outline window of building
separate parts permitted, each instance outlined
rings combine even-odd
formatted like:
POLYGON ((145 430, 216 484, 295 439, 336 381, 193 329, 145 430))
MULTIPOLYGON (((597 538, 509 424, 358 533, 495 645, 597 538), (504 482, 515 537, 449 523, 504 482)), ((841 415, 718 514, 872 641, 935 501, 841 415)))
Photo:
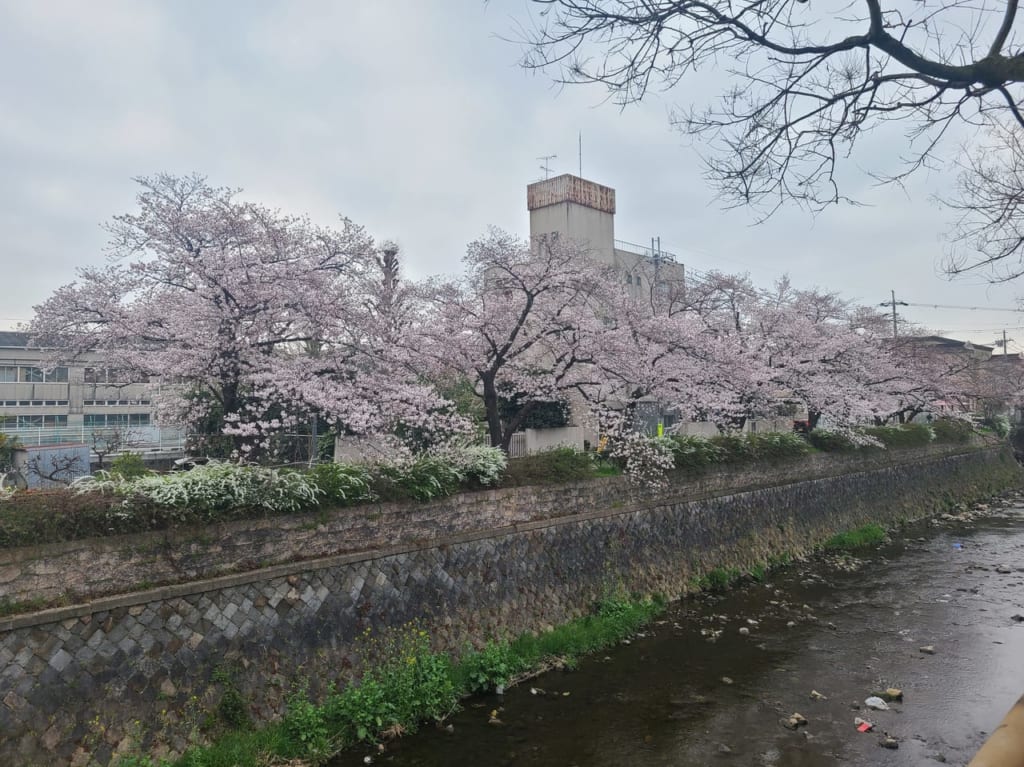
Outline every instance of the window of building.
POLYGON ((43 428, 44 416, 40 415, 27 416, 25 415, 19 415, 17 418, 17 428, 43 428))
POLYGON ((151 422, 151 417, 149 413, 133 413, 131 414, 86 414, 83 418, 83 423, 86 428, 117 428, 131 426, 148 426, 151 422))
POLYGON ((41 368, 33 366, 22 366, 18 368, 18 381, 25 383, 55 383, 60 382, 65 384, 68 380, 68 367, 57 367, 51 370, 47 371, 41 368))
POLYGON ((149 376, 141 373, 116 368, 86 367, 84 371, 84 382, 96 384, 115 384, 120 385, 136 383, 148 383, 150 380, 149 376))
POLYGON ((18 370, 17 366, 9 365, 2 365, 0 368, 0 383, 10 383, 17 382, 18 378, 18 370))

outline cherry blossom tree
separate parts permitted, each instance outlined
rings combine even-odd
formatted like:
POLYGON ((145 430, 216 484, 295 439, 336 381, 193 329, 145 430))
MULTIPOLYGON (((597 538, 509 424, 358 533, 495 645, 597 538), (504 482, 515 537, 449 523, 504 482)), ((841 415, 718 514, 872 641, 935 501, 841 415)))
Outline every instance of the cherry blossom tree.
POLYGON ((491 445, 508 450, 513 433, 520 429, 536 402, 561 400, 594 380, 593 345, 611 284, 608 274, 591 259, 580 245, 560 238, 540 238, 530 243, 494 228, 485 236, 469 245, 464 261, 465 273, 460 279, 430 280, 420 289, 428 311, 416 334, 408 340, 416 358, 436 375, 464 375, 473 382, 474 390, 483 403, 491 445), (510 418, 501 419, 501 400, 517 398, 524 403, 510 418))
POLYGON ((421 419, 444 404, 424 385, 393 373, 380 357, 386 345, 369 343, 387 336, 380 320, 386 313, 367 290, 376 272, 381 296, 397 283, 397 263, 389 245, 379 250, 365 231, 344 217, 334 229, 239 198, 239 190, 211 187, 202 176, 139 178, 138 212, 116 216, 107 227, 111 237, 106 266, 80 269, 78 281, 61 288, 38 308, 30 329, 35 341, 65 359, 89 351, 100 353, 109 364, 161 381, 159 418, 230 435, 234 449, 246 452, 267 444, 267 434, 298 428, 315 412, 355 433, 386 428, 400 418, 421 419))

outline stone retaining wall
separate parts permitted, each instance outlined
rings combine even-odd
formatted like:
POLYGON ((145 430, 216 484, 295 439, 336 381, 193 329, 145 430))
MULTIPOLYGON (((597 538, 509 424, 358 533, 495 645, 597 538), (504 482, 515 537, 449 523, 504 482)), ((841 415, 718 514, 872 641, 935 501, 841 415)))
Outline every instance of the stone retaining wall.
POLYGON ((622 476, 566 484, 502 489, 462 494, 429 503, 397 504, 370 504, 353 508, 224 523, 197 528, 115 536, 12 549, 0 549, 0 600, 19 602, 33 600, 73 603, 155 586, 190 581, 281 564, 396 545, 416 545, 442 537, 648 502, 666 503, 739 492, 768 483, 776 485, 886 467, 965 451, 962 446, 936 445, 929 449, 858 454, 818 454, 772 466, 768 477, 764 466, 741 466, 688 477, 676 477, 668 487, 644 493, 622 476))
MULTIPOLYGON (((1006 450, 976 450, 959 454, 917 454, 916 460, 783 484, 779 472, 761 478, 762 487, 689 500, 679 487, 662 497, 623 499, 620 483, 596 483, 593 490, 581 487, 508 490, 524 506, 533 498, 548 498, 549 516, 486 529, 441 533, 430 540, 402 542, 371 552, 342 554, 97 600, 84 604, 0 620, 0 763, 28 765, 107 763, 115 750, 130 741, 133 720, 142 719, 155 747, 182 750, 190 727, 221 693, 213 671, 229 664, 256 719, 278 716, 291 683, 309 678, 313 689, 336 679, 351 660, 354 639, 365 629, 379 630, 417 619, 441 648, 456 651, 467 642, 559 624, 582 614, 614 583, 638 592, 678 596, 699 575, 716 566, 748 568, 775 554, 803 552, 838 532, 873 521, 892 522, 937 510, 954 501, 975 499, 1020 482, 1018 467, 1006 450), (582 496, 607 493, 605 504, 581 509, 582 496), (560 501, 571 516, 551 516, 560 501)), ((528 505, 514 514, 531 516, 528 505)))

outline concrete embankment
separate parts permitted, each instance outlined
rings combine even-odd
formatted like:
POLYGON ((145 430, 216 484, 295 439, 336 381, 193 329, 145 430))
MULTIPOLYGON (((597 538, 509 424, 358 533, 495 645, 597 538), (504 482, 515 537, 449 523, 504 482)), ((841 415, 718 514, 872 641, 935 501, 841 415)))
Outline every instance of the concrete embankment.
POLYGON ((174 534, 106 539, 0 553, 0 587, 16 594, 32 578, 39 589, 76 590, 86 601, 55 609, 0 619, 0 762, 58 765, 92 756, 102 763, 131 736, 133 720, 145 720, 150 738, 180 750, 186 742, 188 706, 213 707, 221 693, 213 671, 229 662, 239 671, 234 681, 258 721, 279 714, 292 682, 309 679, 314 693, 350 664, 353 640, 367 628, 378 630, 417 619, 443 649, 457 651, 467 642, 559 624, 584 613, 611 583, 635 592, 677 596, 712 567, 749 569, 780 555, 805 553, 836 533, 871 522, 887 524, 918 517, 1019 484, 1020 470, 1007 450, 975 449, 911 451, 865 458, 818 457, 813 461, 714 474, 640 493, 621 477, 568 486, 491 491, 414 507, 381 506, 174 534), (138 590, 141 574, 163 561, 181 580, 156 589, 138 590), (93 574, 94 586, 78 584, 75 573, 93 574), (94 598, 90 589, 125 593, 94 598))

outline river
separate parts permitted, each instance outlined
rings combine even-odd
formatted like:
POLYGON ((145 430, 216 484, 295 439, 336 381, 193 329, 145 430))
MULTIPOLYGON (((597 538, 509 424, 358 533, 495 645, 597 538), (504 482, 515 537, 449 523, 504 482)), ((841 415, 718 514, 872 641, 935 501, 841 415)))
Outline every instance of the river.
POLYGON ((1024 689, 1024 500, 1016 497, 970 519, 947 519, 915 524, 900 533, 897 540, 850 557, 834 556, 797 563, 771 574, 765 583, 749 582, 721 595, 705 594, 677 602, 649 630, 606 653, 583 660, 574 672, 551 672, 492 697, 469 699, 450 720, 451 733, 428 725, 418 733, 387 744, 383 754, 369 749, 348 753, 333 763, 338 767, 371 763, 396 767, 500 766, 505 767, 684 767, 701 765, 786 767, 965 764, 1024 689), (890 687, 902 688, 905 698, 885 711, 867 710, 863 701, 874 692, 890 687), (856 716, 874 723, 874 731, 860 734, 854 725, 856 716), (808 722, 792 731, 784 723, 795 712, 808 722), (895 738, 899 749, 882 748, 883 732, 895 738), (495 708, 502 725, 487 723, 495 708))

